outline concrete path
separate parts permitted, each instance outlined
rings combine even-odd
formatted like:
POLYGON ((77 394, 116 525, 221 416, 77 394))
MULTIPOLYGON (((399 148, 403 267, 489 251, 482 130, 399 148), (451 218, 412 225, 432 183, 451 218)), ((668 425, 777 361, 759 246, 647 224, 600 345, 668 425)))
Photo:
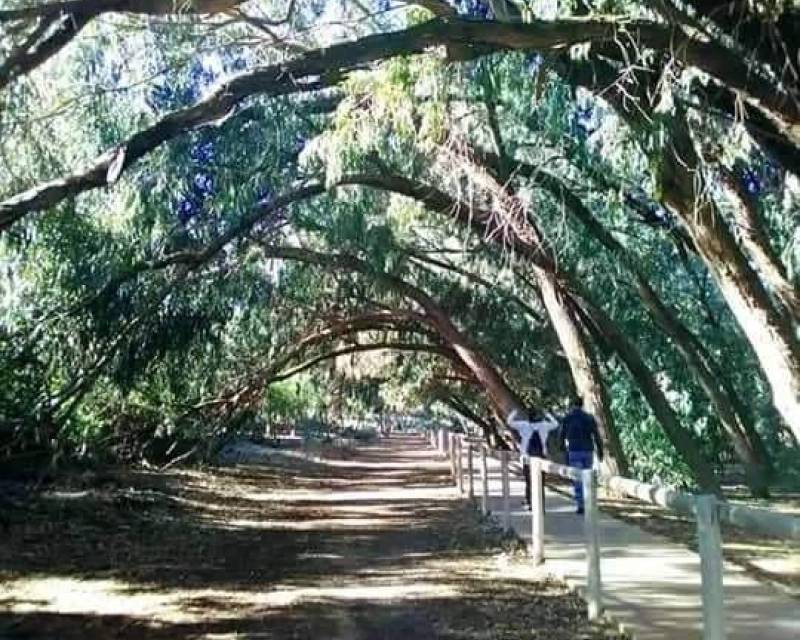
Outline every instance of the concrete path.
MULTIPOLYGON (((607 613, 638 640, 688 640, 702 637, 702 615, 700 589, 699 555, 680 545, 601 513, 599 530, 604 603, 607 613)), ((800 602, 748 577, 739 567, 725 563, 724 582, 728 640, 800 640, 800 602)), ((576 515, 574 502, 548 489, 546 493, 545 537, 545 563, 533 572, 555 575, 581 588, 585 585, 586 568, 583 517, 576 515)), ((524 484, 521 478, 511 473, 511 527, 528 544, 531 538, 531 516, 523 507, 524 484)), ((500 519, 502 512, 500 465, 498 459, 489 458, 489 476, 490 510, 500 519)), ((474 487, 479 507, 481 493, 480 462, 476 454, 474 487)), ((465 477, 464 486, 467 492, 468 482, 465 477)), ((462 468, 467 473, 466 459, 462 468)))

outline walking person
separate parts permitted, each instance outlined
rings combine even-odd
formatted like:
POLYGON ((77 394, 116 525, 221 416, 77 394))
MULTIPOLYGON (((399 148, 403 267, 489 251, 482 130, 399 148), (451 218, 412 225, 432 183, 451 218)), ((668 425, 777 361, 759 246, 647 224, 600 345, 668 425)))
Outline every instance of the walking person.
MULTIPOLYGON (((531 474, 529 461, 531 457, 546 458, 547 454, 546 442, 548 433, 560 426, 553 418, 541 418, 533 411, 529 412, 528 420, 517 418, 518 413, 514 411, 509 416, 507 420, 509 426, 518 437, 519 443, 520 458, 525 484, 525 502, 527 510, 531 510, 531 474)), ((542 483, 542 503, 544 503, 544 483, 542 483)))
MULTIPOLYGON (((583 410, 583 401, 581 397, 576 397, 573 402, 571 410, 561 421, 560 439, 562 448, 566 448, 568 466, 580 469, 591 469, 593 465, 593 458, 596 450, 598 460, 603 461, 603 446, 598 430, 596 421, 592 415, 583 410)), ((577 513, 581 515, 584 511, 583 485, 581 481, 573 481, 577 513)))

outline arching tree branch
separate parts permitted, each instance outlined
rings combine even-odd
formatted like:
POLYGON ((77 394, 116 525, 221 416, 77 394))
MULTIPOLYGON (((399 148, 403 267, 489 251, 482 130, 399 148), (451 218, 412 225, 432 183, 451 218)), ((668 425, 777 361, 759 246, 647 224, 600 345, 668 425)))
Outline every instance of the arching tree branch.
POLYGON ((800 106, 782 91, 749 68, 746 63, 714 43, 697 41, 680 32, 654 22, 626 21, 610 18, 577 18, 521 24, 478 22, 448 17, 435 19, 402 31, 376 35, 310 52, 286 63, 260 68, 234 77, 222 83, 205 99, 192 106, 172 113, 101 155, 88 167, 70 175, 35 186, 0 203, 0 232, 28 213, 52 207, 65 199, 92 189, 113 184, 128 167, 160 145, 195 128, 207 125, 226 116, 245 98, 256 95, 269 96, 286 95, 336 83, 348 72, 378 60, 422 52, 434 46, 453 45, 487 48, 482 55, 494 49, 530 49, 559 52, 580 43, 614 44, 622 34, 645 47, 672 54, 718 78, 728 86, 748 96, 786 131, 791 132, 800 121, 800 106))
POLYGON ((103 13, 122 12, 149 15, 213 14, 231 10, 244 1, 242 0, 71 0, 69 1, 41 4, 13 9, 0 10, 0 23, 24 20, 36 20, 37 22, 29 36, 21 43, 13 48, 0 66, 0 90, 16 79, 29 73, 54 56, 75 38, 86 25, 103 13))

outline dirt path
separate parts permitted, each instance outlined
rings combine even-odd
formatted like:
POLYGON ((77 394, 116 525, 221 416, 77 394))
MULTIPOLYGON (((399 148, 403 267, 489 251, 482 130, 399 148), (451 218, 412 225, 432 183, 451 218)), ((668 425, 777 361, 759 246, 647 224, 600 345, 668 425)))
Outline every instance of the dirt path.
POLYGON ((359 450, 349 459, 310 463, 290 462, 163 474, 127 473, 82 479, 47 491, 11 515, 12 527, 0 550, 0 638, 117 639, 235 639, 320 638, 356 640, 427 638, 474 640, 493 638, 614 638, 612 630, 586 623, 582 602, 554 582, 533 583, 504 577, 513 555, 464 502, 456 500, 443 463, 434 463, 423 440, 397 437, 359 450))

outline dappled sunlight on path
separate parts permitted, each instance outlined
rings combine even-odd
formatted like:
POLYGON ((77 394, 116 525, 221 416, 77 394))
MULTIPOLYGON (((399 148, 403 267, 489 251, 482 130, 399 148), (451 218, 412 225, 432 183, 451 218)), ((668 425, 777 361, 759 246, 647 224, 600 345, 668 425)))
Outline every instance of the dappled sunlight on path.
POLYGON ((28 523, 14 532, 11 546, 2 554, 4 582, 0 592, 0 638, 153 638, 345 638, 350 639, 432 637, 450 638, 527 637, 531 627, 546 625, 550 638, 605 637, 604 630, 586 623, 580 601, 551 580, 536 585, 503 576, 508 568, 498 562, 498 537, 486 530, 473 509, 458 497, 449 480, 447 463, 433 459, 421 438, 395 437, 355 450, 346 459, 303 461, 293 458, 281 462, 166 474, 130 474, 116 479, 107 486, 83 489, 64 500, 65 491, 46 493, 32 509, 28 523))

